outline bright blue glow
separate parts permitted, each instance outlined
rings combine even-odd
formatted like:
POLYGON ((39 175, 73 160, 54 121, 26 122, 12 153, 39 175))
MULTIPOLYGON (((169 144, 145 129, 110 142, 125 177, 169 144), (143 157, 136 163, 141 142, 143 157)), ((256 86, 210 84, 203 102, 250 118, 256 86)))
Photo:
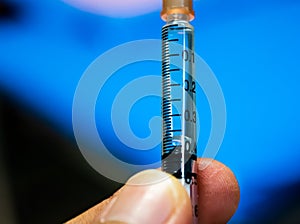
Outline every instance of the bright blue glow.
MULTIPOLYGON (((197 53, 203 57, 215 73, 222 87, 226 99, 228 120, 225 138, 217 159, 225 163, 235 172, 241 187, 241 204, 232 222, 259 220, 261 214, 267 213, 272 206, 271 193, 280 187, 300 181, 300 142, 299 138, 300 128, 299 84, 300 80, 299 58, 300 46, 299 12, 300 4, 296 1, 271 1, 267 0, 257 1, 215 1, 196 2, 195 7, 198 16, 194 22, 197 53), (257 213, 253 212, 258 205, 261 211, 257 213)), ((129 41, 146 38, 160 38, 160 30, 163 23, 159 17, 159 12, 129 19, 112 19, 81 12, 59 1, 47 0, 43 1, 25 0, 17 2, 21 7, 21 17, 19 21, 0 23, 0 81, 1 89, 22 101, 59 125, 62 129, 72 133, 72 125, 71 121, 73 96, 78 82, 86 67, 99 55, 114 46, 129 41)), ((157 104, 159 100, 152 98, 147 98, 135 104, 130 119, 133 130, 140 136, 146 136, 150 133, 145 123, 151 116, 159 114, 160 105, 155 105, 153 110, 148 110, 149 104, 157 104), (139 109, 145 111, 140 119, 135 121, 139 109)), ((145 155, 138 155, 121 145, 112 133, 111 125, 107 120, 102 124, 99 117, 98 124, 109 131, 100 131, 107 143, 112 145, 112 151, 122 158, 135 162, 142 160, 146 162, 156 160, 159 156, 158 148, 145 155)), ((106 86, 111 92, 102 103, 109 105, 121 85, 132 78, 148 73, 142 65, 138 70, 144 73, 130 73, 115 86, 106 86)), ((209 121, 205 119, 200 121, 204 138, 208 138, 209 121)), ((103 111, 98 108, 97 113, 101 117, 108 115, 110 111, 103 111)), ((203 118, 211 119, 207 110, 201 112, 203 118)), ((198 101, 207 109, 207 103, 201 96, 198 101)), ((202 138, 199 143, 205 144, 202 138)))
MULTIPOLYGON (((102 140, 114 155, 121 159, 132 164, 149 164, 157 162, 160 162, 160 144, 148 150, 139 150, 131 148, 122 143, 116 135, 112 126, 111 109, 114 101, 117 95, 127 84, 140 77, 152 75, 159 76, 161 69, 161 62, 145 61, 142 62, 134 63, 123 67, 113 74, 104 85, 99 94, 96 106, 97 128, 102 140)), ((125 111, 119 111, 117 119, 124 119, 129 121, 132 131, 140 138, 145 138, 150 135, 149 122, 150 119, 155 116, 160 116, 160 112, 161 108, 160 99, 158 96, 146 96, 137 101, 132 107, 128 118, 125 111)), ((122 105, 127 105, 129 102, 118 102, 122 105)), ((157 127, 157 131, 161 133, 161 127, 157 127)), ((156 87, 160 91, 161 87, 160 85, 156 87)), ((144 88, 143 86, 139 86, 139 88, 144 88)))

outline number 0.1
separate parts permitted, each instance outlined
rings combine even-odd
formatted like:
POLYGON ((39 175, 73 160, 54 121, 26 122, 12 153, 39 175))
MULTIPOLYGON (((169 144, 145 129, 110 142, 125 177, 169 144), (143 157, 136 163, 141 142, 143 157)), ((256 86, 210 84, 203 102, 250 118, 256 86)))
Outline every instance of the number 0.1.
POLYGON ((182 53, 182 58, 185 62, 189 62, 187 61, 194 63, 194 52, 186 50, 183 50, 182 53))

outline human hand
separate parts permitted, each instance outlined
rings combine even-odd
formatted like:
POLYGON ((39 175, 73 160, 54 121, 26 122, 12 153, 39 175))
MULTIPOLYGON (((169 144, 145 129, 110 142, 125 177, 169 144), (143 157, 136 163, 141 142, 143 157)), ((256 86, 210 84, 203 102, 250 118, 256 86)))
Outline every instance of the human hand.
MULTIPOLYGON (((126 185, 124 186, 111 197, 97 205, 75 218, 66 223, 68 224, 111 223, 134 223, 142 224, 153 223, 157 224, 162 223, 177 224, 192 223, 192 209, 189 197, 181 184, 173 177, 165 173, 158 170, 147 170, 137 174, 130 178, 126 185), (148 184, 155 181, 158 181, 154 184, 148 184)), ((230 169, 216 160, 204 159, 198 159, 197 163, 198 167, 198 201, 199 223, 227 223, 236 210, 239 202, 240 194, 238 183, 234 175, 230 169)))

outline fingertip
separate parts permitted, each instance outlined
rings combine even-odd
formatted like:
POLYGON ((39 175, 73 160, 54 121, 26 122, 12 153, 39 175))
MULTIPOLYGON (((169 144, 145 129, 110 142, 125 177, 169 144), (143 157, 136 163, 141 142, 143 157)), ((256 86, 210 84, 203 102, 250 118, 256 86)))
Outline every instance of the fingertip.
POLYGON ((106 210, 104 210, 100 218, 101 223, 121 222, 126 223, 165 223, 176 224, 191 223, 191 204, 187 193, 179 181, 170 175, 161 171, 155 170, 148 170, 139 173, 130 178, 129 180, 117 197, 113 201, 112 203, 108 205, 106 210))
POLYGON ((238 206, 240 198, 240 192, 238 183, 236 178, 232 171, 228 167, 221 163, 215 160, 209 159, 204 159, 202 158, 197 160, 198 170, 198 184, 199 206, 199 223, 227 223, 235 212, 238 206))

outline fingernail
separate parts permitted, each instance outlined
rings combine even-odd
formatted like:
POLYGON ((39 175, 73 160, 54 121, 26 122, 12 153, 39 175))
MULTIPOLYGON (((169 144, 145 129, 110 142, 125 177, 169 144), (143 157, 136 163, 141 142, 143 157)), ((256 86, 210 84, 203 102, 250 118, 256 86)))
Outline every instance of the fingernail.
POLYGON ((145 224, 150 223, 166 223, 173 213, 174 214, 176 209, 179 209, 182 204, 188 197, 180 184, 176 179, 165 173, 157 170, 148 170, 139 173, 130 178, 125 187, 114 201, 112 205, 108 206, 108 210, 104 212, 100 219, 101 223, 131 223, 129 224, 141 223, 145 224))

